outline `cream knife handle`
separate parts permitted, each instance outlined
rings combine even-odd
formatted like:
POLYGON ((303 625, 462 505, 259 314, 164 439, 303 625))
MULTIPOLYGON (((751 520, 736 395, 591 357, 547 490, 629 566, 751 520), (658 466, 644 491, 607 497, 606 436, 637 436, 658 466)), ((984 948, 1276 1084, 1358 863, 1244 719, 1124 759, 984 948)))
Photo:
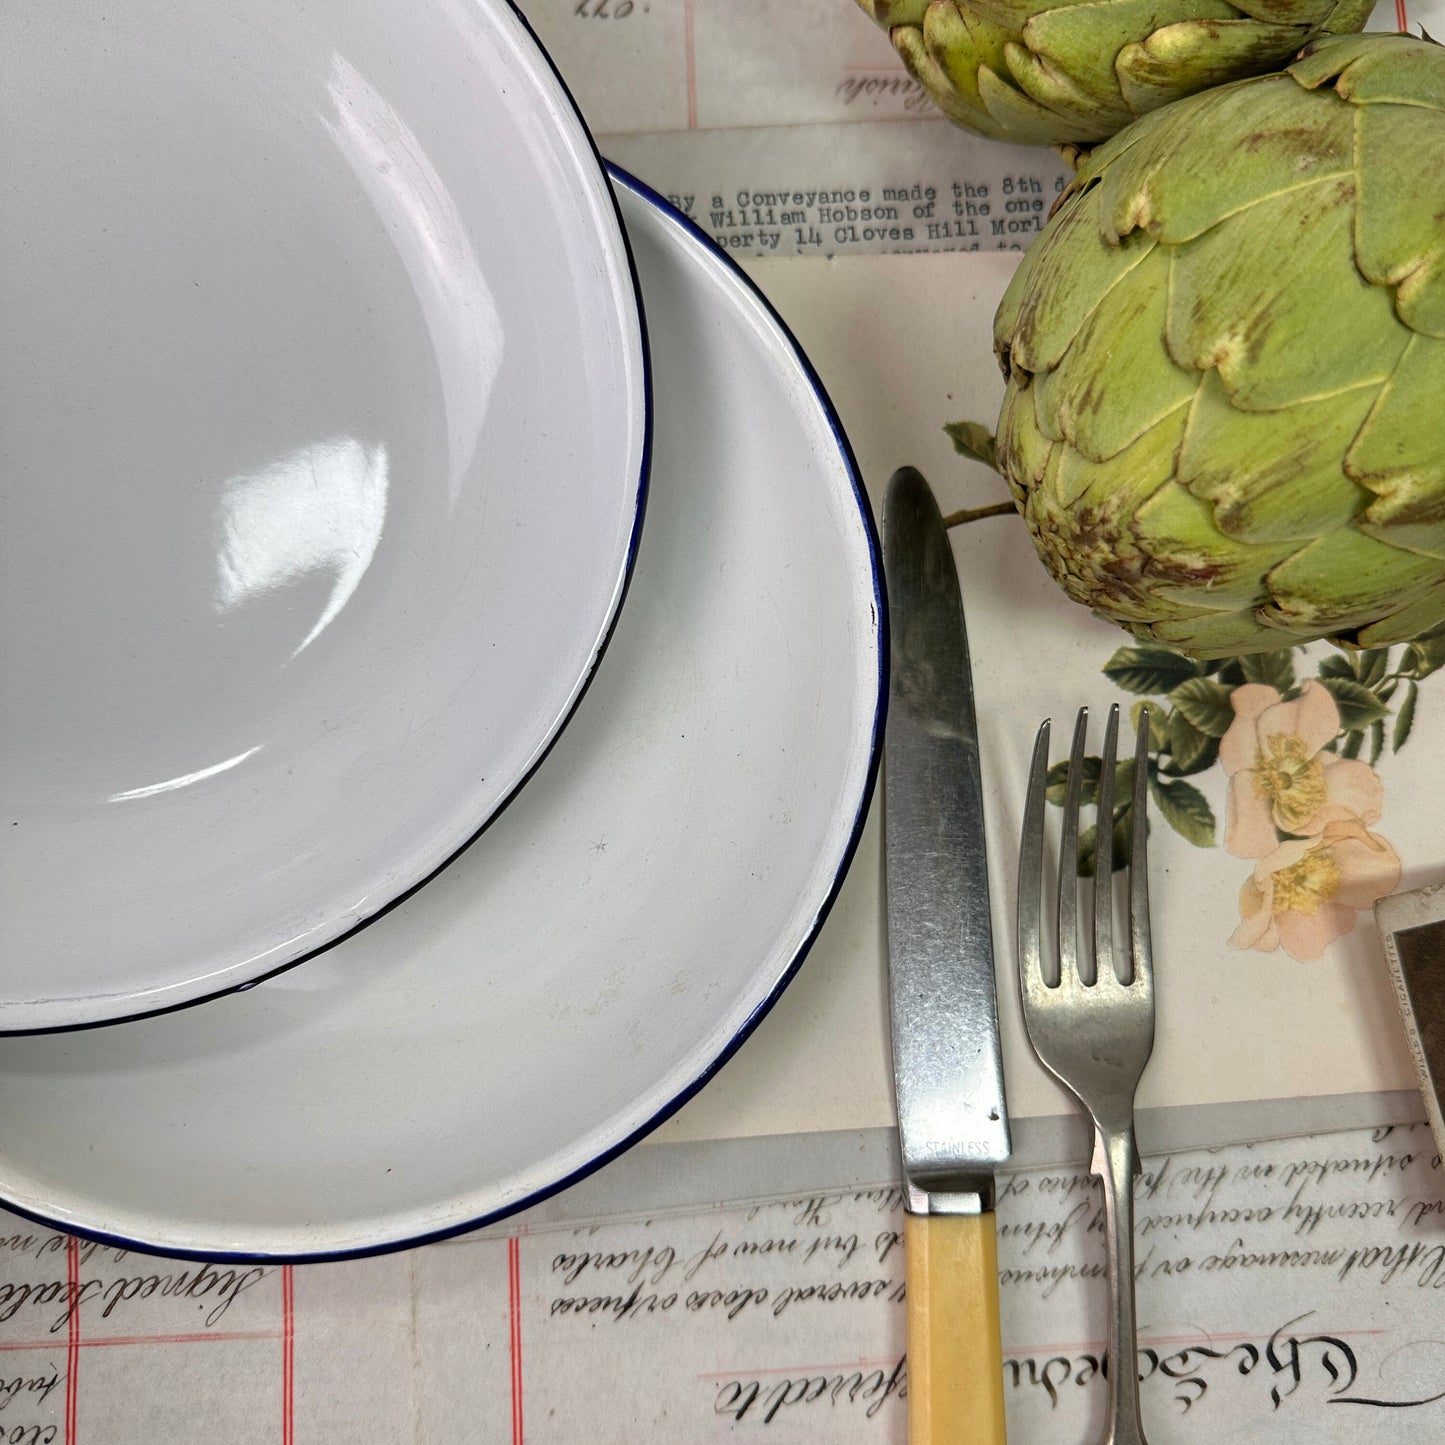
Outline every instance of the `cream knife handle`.
POLYGON ((909 1445, 1001 1445, 1006 1440, 995 1218, 993 1212, 953 1215, 905 1215, 909 1445))

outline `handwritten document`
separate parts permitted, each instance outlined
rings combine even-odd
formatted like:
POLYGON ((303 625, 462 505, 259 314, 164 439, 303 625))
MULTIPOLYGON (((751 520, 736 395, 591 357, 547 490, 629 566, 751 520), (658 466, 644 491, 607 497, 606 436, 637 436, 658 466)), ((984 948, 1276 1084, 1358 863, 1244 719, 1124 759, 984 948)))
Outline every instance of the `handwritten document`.
MULTIPOLYGON (((518 1234, 493 1233, 365 1261, 290 1267, 163 1260, 73 1239, 7 1216, 0 1248, 0 1441, 28 1445, 355 1441, 691 1442, 748 1436, 794 1442, 903 1441, 908 1394, 899 1191, 885 1183, 875 1188, 518 1234)), ((1149 1158, 1138 1203, 1139 1377, 1151 1440, 1168 1442, 1364 1442, 1445 1440, 1445 1179, 1428 1130, 1418 1126, 1149 1158)), ((1084 1171, 1053 1169, 1003 1175, 998 1206, 1006 1393, 1011 1439, 1038 1445, 1095 1438, 1103 1413, 1104 1249, 1099 1195, 1084 1171)))

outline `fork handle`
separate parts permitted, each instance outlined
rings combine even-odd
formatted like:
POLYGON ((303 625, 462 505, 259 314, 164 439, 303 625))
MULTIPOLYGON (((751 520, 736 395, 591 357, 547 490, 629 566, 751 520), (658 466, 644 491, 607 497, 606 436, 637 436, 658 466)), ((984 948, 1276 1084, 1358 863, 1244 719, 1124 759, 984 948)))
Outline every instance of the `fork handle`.
POLYGON ((1138 1163, 1138 1151, 1132 1123, 1116 1126, 1095 1121, 1095 1171, 1103 1182, 1108 1258, 1109 1393, 1107 1421, 1103 1445, 1147 1445, 1142 1423, 1138 1382, 1134 1249, 1134 1181, 1138 1163))

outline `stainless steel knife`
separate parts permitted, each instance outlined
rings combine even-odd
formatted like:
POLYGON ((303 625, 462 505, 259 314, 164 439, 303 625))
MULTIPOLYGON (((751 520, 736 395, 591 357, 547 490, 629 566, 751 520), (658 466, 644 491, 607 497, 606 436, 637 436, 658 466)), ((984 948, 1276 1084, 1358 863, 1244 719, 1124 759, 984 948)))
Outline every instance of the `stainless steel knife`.
POLYGON ((883 551, 891 629, 891 681, 884 761, 884 809, 889 984, 896 1097, 906 1194, 905 1247, 908 1277, 909 1445, 985 1445, 1005 1439, 994 1202, 994 1170, 1010 1153, 999 1038, 982 786, 969 657, 960 590, 948 537, 935 499, 920 473, 905 467, 891 477, 883 506, 883 551))

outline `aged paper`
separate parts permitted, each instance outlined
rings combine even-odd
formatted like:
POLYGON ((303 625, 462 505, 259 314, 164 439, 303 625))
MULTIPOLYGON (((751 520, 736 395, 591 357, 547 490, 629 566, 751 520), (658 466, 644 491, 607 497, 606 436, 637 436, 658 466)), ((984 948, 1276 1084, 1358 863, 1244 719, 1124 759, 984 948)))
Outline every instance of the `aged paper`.
MULTIPOLYGON (((364 1441, 631 1445, 747 1438, 843 1444, 904 1441, 908 1392, 899 1192, 878 1186, 444 1244, 366 1261, 298 1267, 168 1261, 71 1239, 6 1215, 0 1231, 0 1440, 31 1445, 364 1441)), ((1263 1438, 1289 1445, 1445 1439, 1445 1181, 1429 1132, 1422 1127, 1147 1158, 1138 1205, 1139 1372, 1147 1425, 1154 1445, 1228 1445, 1263 1438)), ((1002 1175, 998 1214, 1005 1389, 1011 1439, 1042 1445, 1097 1438, 1103 1411, 1104 1240, 1099 1193, 1085 1173, 1065 1168, 1002 1175)))
MULTIPOLYGON (((1037 233, 1070 172, 1050 150, 985 141, 947 123, 904 69, 883 31, 851 0, 523 0, 522 7, 572 89, 605 155, 667 195, 734 255, 853 255, 885 252, 1022 250, 1037 233)), ((1439 33, 1444 0, 1408 0, 1408 21, 1439 33)), ((1396 28, 1395 0, 1383 0, 1372 23, 1376 29, 1396 28)))
POLYGON ((573 90, 604 154, 663 192, 734 255, 833 255, 892 251, 1021 249, 1037 231, 1068 170, 1046 149, 999 145, 966 134, 942 120, 897 58, 884 32, 849 0, 593 0, 527 0, 524 9, 573 90))

